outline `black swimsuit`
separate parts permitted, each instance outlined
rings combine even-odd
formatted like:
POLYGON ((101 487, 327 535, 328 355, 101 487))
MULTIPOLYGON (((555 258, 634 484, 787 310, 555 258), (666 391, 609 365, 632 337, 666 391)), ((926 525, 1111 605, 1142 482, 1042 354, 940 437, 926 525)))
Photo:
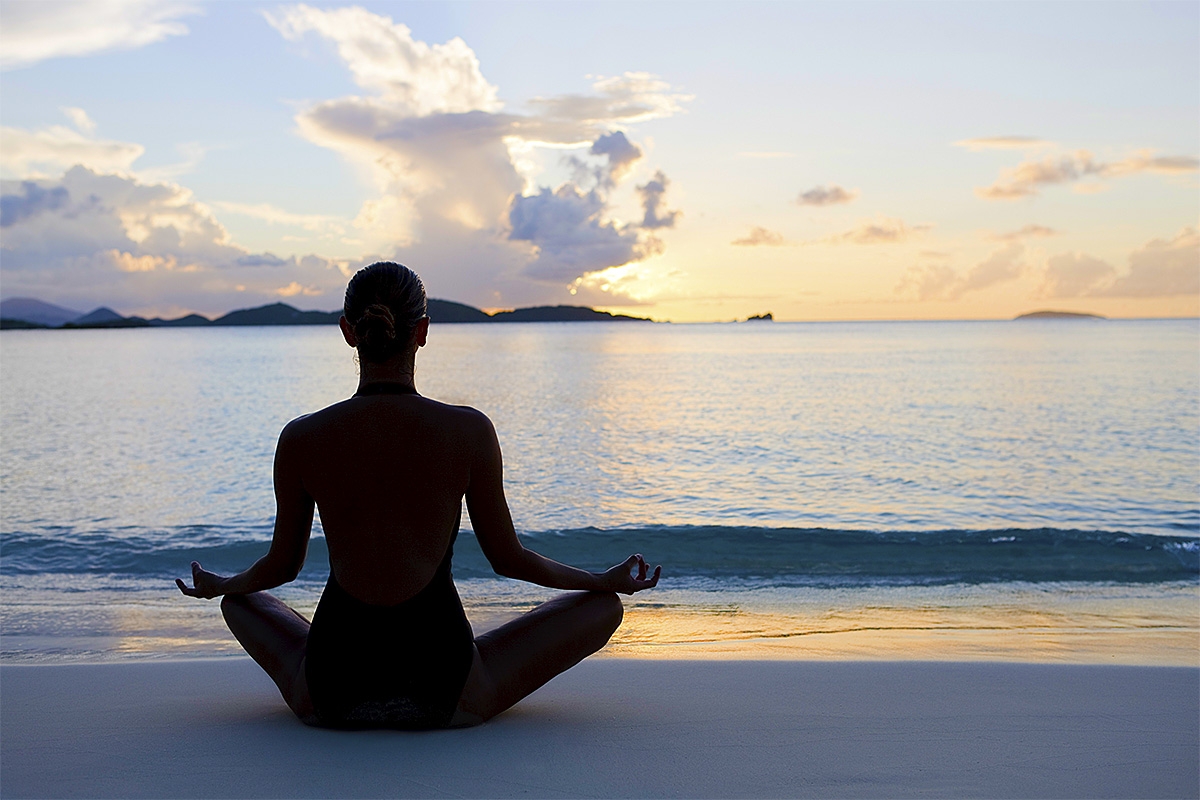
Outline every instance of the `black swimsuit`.
MULTIPOLYGON (((313 618, 307 642, 306 678, 320 724, 335 727, 437 728, 447 725, 455 711, 473 661, 473 634, 452 580, 451 561, 459 522, 458 518, 444 558, 429 583, 413 597, 393 606, 372 605, 354 598, 338 582, 331 566, 329 579, 313 618)), ((371 384, 355 395, 416 393, 404 384, 371 384)))

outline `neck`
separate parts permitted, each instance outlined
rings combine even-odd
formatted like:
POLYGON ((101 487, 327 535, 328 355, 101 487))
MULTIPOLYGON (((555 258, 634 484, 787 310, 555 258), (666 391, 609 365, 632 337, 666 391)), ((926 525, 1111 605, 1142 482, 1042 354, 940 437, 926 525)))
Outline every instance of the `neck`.
POLYGON ((382 363, 376 363, 360 360, 359 389, 369 384, 384 383, 395 383, 415 386, 414 374, 415 370, 415 353, 406 353, 382 363))

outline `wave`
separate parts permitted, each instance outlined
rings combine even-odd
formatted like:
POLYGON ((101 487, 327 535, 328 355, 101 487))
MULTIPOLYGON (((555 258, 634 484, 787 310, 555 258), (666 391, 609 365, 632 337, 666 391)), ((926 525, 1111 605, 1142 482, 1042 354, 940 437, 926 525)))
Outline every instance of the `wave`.
MULTIPOLYGON (((1194 580, 1200 575, 1200 537, 1047 528, 983 530, 884 531, 718 526, 652 526, 611 529, 588 528, 537 532, 521 536, 528 546, 552 558, 593 570, 607 568, 635 551, 662 565, 666 579, 683 579, 694 585, 791 586, 932 585, 958 583, 1085 581, 1131 583, 1194 580)), ((0 575, 67 574, 89 573, 136 578, 170 578, 186 575, 193 559, 222 574, 244 569, 266 552, 269 543, 263 529, 193 526, 164 530, 126 529, 103 532, 57 528, 0 535, 0 575)), ((471 532, 464 529, 455 548, 454 573, 459 580, 495 577, 471 532)), ((324 536, 313 535, 301 581, 323 581, 328 571, 324 536)))

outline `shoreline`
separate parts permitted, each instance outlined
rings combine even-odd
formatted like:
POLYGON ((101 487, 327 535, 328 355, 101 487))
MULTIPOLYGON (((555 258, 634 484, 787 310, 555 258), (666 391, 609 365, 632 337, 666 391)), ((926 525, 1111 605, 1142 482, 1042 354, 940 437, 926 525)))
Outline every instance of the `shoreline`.
POLYGON ((591 659, 555 679, 502 716, 478 728, 420 733, 385 731, 341 732, 306 728, 291 715, 267 676, 247 657, 88 665, 3 665, 0 669, 0 760, 5 796, 106 797, 452 796, 965 797, 1121 797, 1196 796, 1199 792, 1200 668, 934 662, 677 661, 623 658, 591 659))

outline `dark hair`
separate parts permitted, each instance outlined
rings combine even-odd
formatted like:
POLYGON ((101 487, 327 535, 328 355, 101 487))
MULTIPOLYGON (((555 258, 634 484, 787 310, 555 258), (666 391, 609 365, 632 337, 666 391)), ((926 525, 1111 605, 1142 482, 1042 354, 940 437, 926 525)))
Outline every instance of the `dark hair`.
POLYGON ((408 338, 417 322, 427 315, 427 301, 424 286, 418 275, 406 266, 392 262, 376 262, 360 270, 351 278, 346 291, 343 312, 355 332, 360 357, 371 362, 383 362, 403 351, 408 346, 408 338))

